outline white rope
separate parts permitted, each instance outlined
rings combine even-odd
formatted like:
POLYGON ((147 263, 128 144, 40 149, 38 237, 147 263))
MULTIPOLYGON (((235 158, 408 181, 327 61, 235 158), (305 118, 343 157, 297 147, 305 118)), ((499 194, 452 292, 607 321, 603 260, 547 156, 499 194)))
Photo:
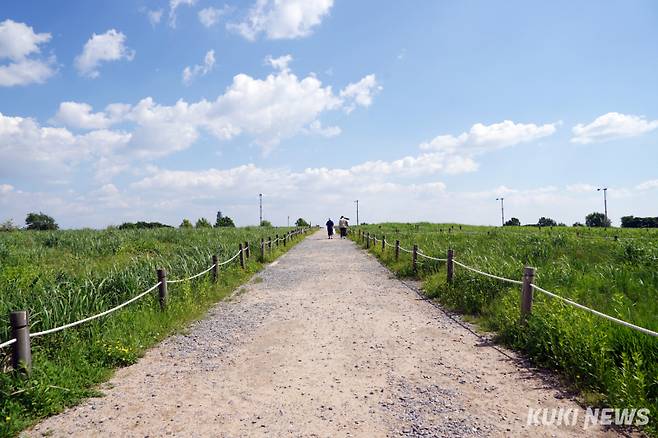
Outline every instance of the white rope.
POLYGON ((216 265, 217 264, 214 264, 205 270, 189 277, 183 279, 171 280, 166 280, 167 284, 170 284, 182 282, 191 280, 200 276, 208 272, 213 269, 216 265))
POLYGON ((401 246, 400 245, 399 249, 407 253, 411 253, 414 251, 406 249, 401 246))
POLYGON ((594 314, 627 327, 658 338, 658 332, 653 331, 616 318, 600 312, 553 293, 546 290, 534 284, 531 284, 531 287, 547 295, 560 300, 576 307, 594 314))
POLYGON ((133 302, 141 298, 147 294, 151 292, 160 286, 162 282, 158 282, 158 283, 142 293, 119 305, 111 309, 105 311, 93 316, 71 323, 58 327, 46 330, 40 332, 30 333, 29 338, 36 337, 61 331, 65 329, 73 327, 84 323, 101 317, 120 309, 133 302))
POLYGON ((217 266, 222 266, 227 264, 231 262, 237 258, 240 254, 241 251, 239 249, 236 254, 231 258, 230 259, 218 264, 217 266))
POLYGON ((484 272, 466 265, 457 261, 453 259, 453 262, 458 265, 462 267, 472 271, 488 277, 515 284, 523 284, 523 282, 521 281, 498 276, 484 272))
POLYGON ((13 338, 5 342, 0 344, 0 348, 3 348, 13 344, 16 342, 16 338, 13 338))
POLYGON ((447 262, 447 259, 443 258, 438 258, 426 255, 423 253, 419 251, 418 250, 418 255, 427 259, 444 262, 447 262))
POLYGON ((387 242, 389 241, 384 240, 385 245, 390 246, 388 247, 393 247, 393 248, 396 246, 389 243, 387 242))

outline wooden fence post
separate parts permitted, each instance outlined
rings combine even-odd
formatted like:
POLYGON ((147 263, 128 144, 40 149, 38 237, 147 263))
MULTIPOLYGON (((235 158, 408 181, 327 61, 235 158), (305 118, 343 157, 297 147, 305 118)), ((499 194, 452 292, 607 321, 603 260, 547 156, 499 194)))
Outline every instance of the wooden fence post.
POLYGON ((276 245, 278 248, 279 244, 279 235, 277 234, 275 235, 276 239, 276 245))
POLYGON ((260 245, 260 261, 264 263, 265 257, 264 247, 265 248, 264 238, 261 238, 260 245))
POLYGON ((382 235, 382 246, 381 248, 383 253, 385 250, 385 235, 382 235))
POLYGON ((395 247, 395 260, 397 261, 399 260, 400 246, 400 241, 398 240, 396 240, 395 247))
POLYGON ((241 242, 239 245, 239 257, 240 265, 242 269, 245 269, 245 257, 244 252, 243 245, 241 242))
POLYGON ((212 258, 212 264, 214 265, 212 271, 212 280, 215 284, 218 280, 218 269, 219 271, 218 263, 218 259, 217 255, 213 255, 212 258))
POLYGON ((452 283, 454 278, 454 250, 452 249, 448 249, 447 254, 447 283, 452 283))
POLYGON ((12 346, 12 365, 15 370, 20 370, 29 375, 31 372, 32 364, 31 349, 29 333, 29 324, 27 311, 14 311, 10 313, 11 336, 17 340, 12 346))
POLYGON ((268 238, 268 249, 271 253, 272 245, 272 240, 271 236, 269 237, 268 238))
POLYGON ((417 259, 418 247, 415 243, 413 246, 412 257, 412 262, 413 272, 416 273, 417 271, 417 259))
POLYGON ((283 234, 283 243, 284 247, 287 246, 287 233, 283 234))
POLYGON ((366 238, 366 248, 369 249, 370 247, 370 234, 368 231, 366 238))
POLYGON ((535 268, 531 267, 525 267, 524 269, 523 282, 521 292, 521 321, 524 325, 531 313, 532 308, 533 294, 532 284, 534 280, 535 272, 535 268))
POLYGON ((162 311, 166 309, 168 294, 166 278, 167 274, 165 268, 158 268, 157 271, 157 277, 159 284, 160 282, 159 289, 159 302, 162 311))
POLYGON ((250 243, 247 241, 245 241, 244 245, 246 258, 249 259, 250 257, 250 243))

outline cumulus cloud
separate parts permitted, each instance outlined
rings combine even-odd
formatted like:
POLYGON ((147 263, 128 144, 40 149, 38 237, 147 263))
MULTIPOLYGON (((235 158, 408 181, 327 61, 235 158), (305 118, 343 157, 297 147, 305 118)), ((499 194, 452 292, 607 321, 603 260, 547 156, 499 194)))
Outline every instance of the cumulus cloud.
POLYGON ((556 133, 556 123, 542 125, 517 123, 507 120, 500 123, 485 125, 481 123, 474 124, 469 131, 456 136, 450 135, 439 135, 429 142, 422 143, 420 147, 424 150, 477 154, 538 140, 556 133))
POLYGON ((121 32, 111 29, 103 34, 98 35, 94 33, 90 39, 85 44, 82 53, 75 58, 75 65, 79 73, 83 76, 90 78, 95 78, 100 75, 99 68, 100 64, 113 61, 126 60, 130 61, 134 58, 135 52, 125 46, 126 36, 121 32))
POLYGON ((586 125, 580 124, 574 126, 572 130, 573 136, 570 142, 584 144, 607 141, 638 136, 654 130, 658 127, 658 120, 648 121, 644 116, 630 115, 614 112, 610 112, 598 117, 592 122, 586 125))
POLYGON ((357 82, 348 84, 340 93, 341 97, 349 101, 345 108, 348 113, 354 110, 357 106, 368 107, 372 104, 374 95, 380 92, 382 88, 378 83, 374 74, 371 74, 366 76, 357 82))
POLYGON ((268 39, 292 39, 309 36, 313 29, 320 24, 333 5, 333 0, 257 0, 255 4, 251 7, 245 19, 239 23, 232 23, 228 25, 229 29, 234 30, 245 38, 251 41, 255 40, 260 34, 264 34, 268 39))
POLYGON ((202 9, 198 12, 198 16, 199 20, 205 27, 209 28, 213 26, 218 22, 220 18, 228 12, 228 7, 225 6, 224 8, 220 9, 212 7, 209 7, 202 9))
POLYGON ((596 191, 597 187, 593 185, 584 183, 577 183, 575 184, 567 185, 566 189, 570 192, 577 193, 590 193, 596 191))
POLYGON ((40 54, 40 46, 50 41, 51 33, 35 33, 33 28, 23 23, 19 23, 8 19, 0 23, 0 62, 8 60, 7 64, 0 64, 0 86, 8 86, 25 85, 33 83, 43 83, 55 73, 54 64, 56 59, 52 56, 44 59, 29 58, 32 55, 40 54))
POLYGON ((185 85, 189 85, 195 78, 199 77, 204 76, 213 70, 216 61, 215 60, 214 50, 210 50, 205 54, 204 60, 202 64, 192 66, 188 66, 184 68, 182 76, 182 80, 185 85))
POLYGON ((186 6, 193 6, 196 2, 196 0, 169 0, 169 24, 172 28, 176 28, 177 14, 177 10, 181 5, 186 6))
POLYGON ((60 103, 58 111, 51 121, 55 123, 65 125, 73 128, 89 130, 92 129, 102 129, 107 128, 116 123, 119 123, 130 110, 130 105, 117 103, 108 105, 104 112, 94 112, 90 104, 68 101, 60 103))

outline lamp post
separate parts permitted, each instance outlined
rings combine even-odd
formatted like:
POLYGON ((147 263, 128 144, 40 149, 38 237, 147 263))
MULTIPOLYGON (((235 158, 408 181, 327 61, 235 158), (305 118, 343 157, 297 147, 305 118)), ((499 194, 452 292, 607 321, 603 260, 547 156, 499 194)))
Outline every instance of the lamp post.
POLYGON ((608 226, 608 222, 607 203, 607 187, 603 188, 597 188, 597 191, 603 191, 604 197, 604 207, 605 223, 606 228, 608 226))
POLYGON ((356 217, 357 227, 359 224, 359 200, 355 200, 356 208, 356 217))
POLYGON ((504 198, 502 197, 498 198, 496 198, 496 200, 500 200, 501 204, 501 215, 502 225, 503 227, 505 223, 504 214, 504 198))
POLYGON ((259 193, 259 207, 260 217, 259 226, 262 226, 263 221, 262 208, 262 193, 259 193))

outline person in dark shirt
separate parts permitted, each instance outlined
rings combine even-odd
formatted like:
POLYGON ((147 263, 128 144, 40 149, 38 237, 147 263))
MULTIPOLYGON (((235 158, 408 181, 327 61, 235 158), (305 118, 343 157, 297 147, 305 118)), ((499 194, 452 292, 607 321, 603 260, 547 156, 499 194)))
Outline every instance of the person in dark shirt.
POLYGON ((334 224, 330 217, 326 223, 328 238, 331 239, 333 238, 334 230, 334 224))

